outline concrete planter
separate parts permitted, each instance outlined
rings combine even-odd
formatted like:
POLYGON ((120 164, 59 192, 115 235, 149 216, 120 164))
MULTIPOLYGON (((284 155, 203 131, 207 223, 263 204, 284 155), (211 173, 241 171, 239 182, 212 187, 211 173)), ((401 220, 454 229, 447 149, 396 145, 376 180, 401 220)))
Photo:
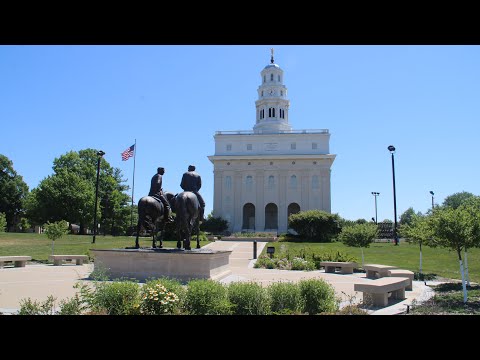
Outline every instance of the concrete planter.
POLYGON ((94 269, 105 270, 110 279, 125 278, 132 278, 142 281, 152 278, 166 277, 173 278, 182 281, 187 281, 191 279, 209 279, 218 280, 230 274, 229 261, 229 257, 232 251, 215 251, 207 249, 180 250, 176 249, 93 249, 91 251, 95 258, 94 265, 94 269))

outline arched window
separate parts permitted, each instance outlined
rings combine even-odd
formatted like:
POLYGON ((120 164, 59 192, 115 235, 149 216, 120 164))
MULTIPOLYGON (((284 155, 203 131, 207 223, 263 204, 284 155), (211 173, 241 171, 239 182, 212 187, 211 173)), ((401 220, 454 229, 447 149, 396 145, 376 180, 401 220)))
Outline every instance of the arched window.
POLYGON ((269 80, 274 81, 274 76, 272 72, 271 77, 271 79, 269 80))
POLYGON ((289 185, 291 189, 297 189, 297 179, 296 175, 292 175, 290 178, 290 183, 289 185))
POLYGON ((281 96, 283 96, 283 90, 280 91, 281 96))
POLYGON ((266 77, 264 74, 263 79, 264 84, 266 81, 266 77))
POLYGON ((272 108, 269 108, 269 118, 272 117, 272 108))
POLYGON ((312 189, 319 189, 320 185, 319 187, 319 179, 318 175, 313 175, 312 178, 312 189))
POLYGON ((268 189, 274 189, 275 185, 274 176, 272 175, 271 174, 268 178, 268 183, 267 181, 268 187, 268 189))
POLYGON ((225 187, 227 190, 231 190, 232 185, 232 181, 231 176, 226 176, 225 179, 225 187))
POLYGON ((261 92, 261 95, 263 98, 264 94, 263 89, 261 92))
POLYGON ((275 117, 275 108, 272 108, 272 117, 275 117))
POLYGON ((280 75, 278 75, 278 82, 282 81, 281 80, 280 75))
POLYGON ((249 176, 246 177, 246 188, 247 192, 251 192, 253 187, 253 177, 249 175, 249 176))

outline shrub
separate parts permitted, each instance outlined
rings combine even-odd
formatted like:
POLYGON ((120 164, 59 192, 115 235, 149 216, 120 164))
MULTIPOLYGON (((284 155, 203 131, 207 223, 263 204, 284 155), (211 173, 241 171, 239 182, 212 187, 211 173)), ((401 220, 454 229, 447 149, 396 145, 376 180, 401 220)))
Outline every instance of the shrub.
POLYGON ((229 300, 234 306, 234 314, 239 315, 266 315, 270 313, 270 298, 267 290, 257 283, 253 282, 232 282, 228 287, 228 296, 229 300))
POLYGON ((50 295, 44 302, 40 302, 29 298, 20 300, 20 307, 18 315, 55 315, 55 298, 50 295))
POLYGON ((299 284, 301 293, 304 303, 304 307, 302 312, 312 315, 327 312, 336 312, 339 307, 339 299, 336 298, 334 288, 322 279, 309 279, 307 280, 300 280, 299 284))
POLYGON ((140 289, 138 283, 130 281, 118 281, 110 282, 97 283, 94 291, 92 305, 92 310, 101 312, 103 310, 109 315, 129 315, 138 314, 139 310, 138 311, 140 300, 139 295, 140 289))
POLYGON ((159 283, 165 287, 167 291, 172 292, 176 294, 178 298, 178 302, 175 307, 174 313, 181 313, 183 309, 187 290, 185 286, 178 280, 165 277, 161 278, 147 281, 145 285, 151 285, 159 283))
POLYGON ((186 295, 184 308, 188 314, 195 315, 226 315, 231 314, 231 310, 232 304, 229 302, 227 288, 221 283, 208 279, 199 279, 197 280, 191 280, 188 284, 186 295))
POLYGON ((273 314, 295 314, 300 313, 303 309, 303 300, 301 294, 300 288, 298 284, 289 282, 279 282, 271 284, 268 288, 268 290, 271 300, 271 310, 273 314))
POLYGON ((317 269, 314 262, 303 259, 304 258, 294 257, 291 264, 291 269, 294 270, 304 270, 309 271, 317 269))
POLYGON ((269 256, 265 255, 261 255, 257 260, 254 265, 254 268, 261 268, 272 269, 276 268, 276 263, 277 259, 275 258, 270 258, 269 256))
POLYGON ((179 299, 176 294, 168 290, 159 282, 153 282, 146 284, 142 287, 141 294, 140 313, 148 315, 152 315, 173 314, 178 308, 179 299))
POLYGON ((298 213, 290 215, 288 219, 289 227, 296 231, 300 237, 316 242, 331 242, 336 235, 341 231, 340 222, 341 218, 336 214, 331 214, 325 211, 317 210, 310 210, 306 211, 301 211, 298 213))
POLYGON ((81 315, 84 309, 85 309, 79 296, 76 294, 75 296, 69 299, 63 300, 60 301, 60 309, 57 313, 57 315, 81 315))
POLYGON ((336 312, 335 315, 368 315, 368 311, 365 310, 360 308, 358 305, 348 305, 344 307, 336 312))

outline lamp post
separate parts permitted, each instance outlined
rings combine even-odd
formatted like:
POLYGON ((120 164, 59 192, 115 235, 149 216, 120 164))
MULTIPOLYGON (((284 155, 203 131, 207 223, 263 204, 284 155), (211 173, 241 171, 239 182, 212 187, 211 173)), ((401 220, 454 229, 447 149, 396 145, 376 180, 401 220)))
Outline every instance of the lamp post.
POLYGON ((395 245, 398 245, 397 230, 397 222, 396 201, 396 196, 395 177, 394 158, 395 148, 392 144, 387 147, 391 154, 392 164, 392 168, 393 188, 394 208, 394 225, 393 234, 395 245))
POLYGON ((434 208, 434 192, 432 191, 430 191, 430 193, 432 196, 432 212, 434 208))
POLYGON ((376 225, 378 223, 377 220, 377 196, 381 195, 380 194, 379 192, 373 192, 370 194, 374 195, 375 199, 375 221, 376 225))
POLYGON ((99 181, 100 163, 101 159, 105 153, 105 152, 101 150, 97 152, 98 159, 97 160, 97 168, 96 183, 95 202, 94 217, 94 221, 93 238, 92 243, 95 243, 96 234, 97 232, 97 213, 98 193, 99 181))

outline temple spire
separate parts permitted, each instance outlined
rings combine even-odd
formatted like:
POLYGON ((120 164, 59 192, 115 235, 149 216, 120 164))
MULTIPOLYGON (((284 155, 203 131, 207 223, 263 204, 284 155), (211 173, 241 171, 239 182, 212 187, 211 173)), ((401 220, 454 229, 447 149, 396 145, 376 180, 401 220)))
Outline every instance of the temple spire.
POLYGON ((273 65, 274 61, 274 48, 271 48, 271 62, 273 65))

